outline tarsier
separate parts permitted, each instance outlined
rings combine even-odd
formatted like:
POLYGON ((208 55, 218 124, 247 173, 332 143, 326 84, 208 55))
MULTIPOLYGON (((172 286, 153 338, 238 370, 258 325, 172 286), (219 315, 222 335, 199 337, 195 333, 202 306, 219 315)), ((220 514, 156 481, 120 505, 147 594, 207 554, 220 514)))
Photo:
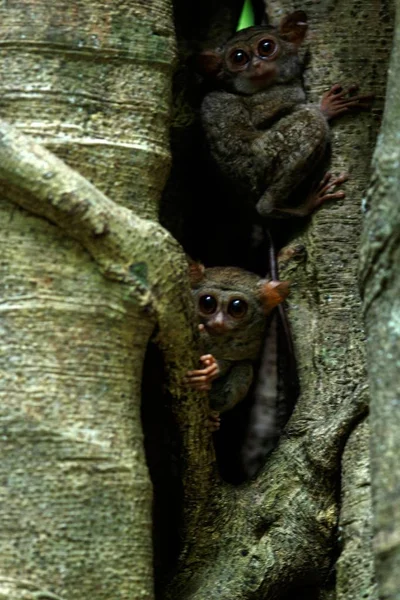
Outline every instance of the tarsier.
POLYGON ((320 105, 307 103, 302 78, 303 67, 299 57, 299 49, 307 30, 307 15, 302 11, 297 11, 282 19, 278 27, 268 26, 255 26, 239 31, 220 48, 201 53, 198 60, 199 68, 215 89, 205 96, 201 109, 202 123, 212 157, 226 181, 247 201, 256 206, 257 213, 262 219, 307 215, 327 199, 343 198, 345 193, 332 191, 333 187, 347 179, 344 174, 333 180, 327 173, 319 186, 312 189, 312 176, 325 154, 329 138, 329 121, 351 110, 368 107, 371 96, 354 95, 358 87, 354 86, 345 91, 340 85, 334 85, 322 98, 320 105))
POLYGON ((203 368, 188 372, 187 377, 188 384, 199 390, 210 390, 210 405, 212 412, 213 428, 217 429, 219 425, 219 413, 229 410, 246 396, 253 381, 255 363, 259 359, 269 313, 287 297, 289 287, 287 282, 262 279, 257 275, 235 267, 217 267, 205 269, 202 265, 194 263, 190 269, 192 291, 198 313, 201 345, 204 353, 200 358, 203 368))

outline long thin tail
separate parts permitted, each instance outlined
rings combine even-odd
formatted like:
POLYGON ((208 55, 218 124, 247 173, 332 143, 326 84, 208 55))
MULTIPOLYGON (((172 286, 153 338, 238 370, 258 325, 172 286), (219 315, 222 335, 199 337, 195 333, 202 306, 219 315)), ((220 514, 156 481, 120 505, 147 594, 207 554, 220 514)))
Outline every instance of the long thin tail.
POLYGON ((275 445, 280 432, 277 420, 278 386, 278 346, 277 342, 278 320, 278 312, 274 311, 267 331, 256 384, 252 408, 250 413, 247 431, 241 453, 241 460, 244 471, 247 477, 253 477, 264 462, 266 457, 275 445))
MULTIPOLYGON (((292 335, 290 325, 284 305, 280 304, 277 309, 278 314, 276 340, 277 340, 277 348, 276 352, 280 367, 278 370, 278 381, 281 374, 285 408, 286 422, 291 415, 300 392, 300 387, 292 335)), ((270 276, 272 279, 279 280, 279 276, 278 263, 274 243, 270 231, 266 228, 265 233, 269 240, 269 264, 270 276)), ((286 423, 281 423, 282 427, 286 423)))
MULTIPOLYGON (((264 463, 267 456, 275 446, 284 426, 292 413, 299 394, 299 383, 293 343, 290 326, 284 306, 280 304, 273 312, 266 333, 253 398, 253 403, 250 413, 248 425, 241 451, 241 460, 243 469, 247 477, 253 477, 264 463)), ((264 233, 269 240, 269 274, 272 279, 279 280, 279 275, 274 245, 269 230, 265 229, 264 233)))

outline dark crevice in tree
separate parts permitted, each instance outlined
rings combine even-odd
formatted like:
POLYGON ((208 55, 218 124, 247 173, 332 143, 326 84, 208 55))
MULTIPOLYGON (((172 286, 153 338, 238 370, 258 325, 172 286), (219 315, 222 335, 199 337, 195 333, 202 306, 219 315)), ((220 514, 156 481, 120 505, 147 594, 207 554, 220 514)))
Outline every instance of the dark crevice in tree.
POLYGON ((153 487, 153 532, 155 591, 157 599, 175 567, 181 549, 179 532, 181 527, 183 494, 180 459, 180 443, 179 431, 171 409, 171 400, 165 388, 165 370, 162 354, 155 344, 150 343, 146 355, 143 371, 141 416, 144 435, 144 445, 147 463, 153 487))

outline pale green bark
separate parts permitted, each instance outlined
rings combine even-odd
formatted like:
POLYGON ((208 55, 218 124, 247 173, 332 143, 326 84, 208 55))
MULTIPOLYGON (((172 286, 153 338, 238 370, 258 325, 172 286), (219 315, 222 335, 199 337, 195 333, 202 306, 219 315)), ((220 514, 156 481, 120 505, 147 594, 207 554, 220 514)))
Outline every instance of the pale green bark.
POLYGON ((400 357, 400 304, 399 242, 400 220, 399 199, 400 179, 399 175, 400 103, 400 3, 396 1, 396 14, 395 37, 389 70, 388 89, 382 128, 374 156, 371 183, 367 200, 368 210, 362 242, 361 265, 361 284, 364 295, 365 319, 368 337, 368 359, 371 394, 371 459, 374 525, 374 549, 379 597, 387 599, 400 599, 400 509, 399 496, 400 476, 399 467, 400 445, 400 417, 399 413, 400 383, 399 373, 400 357))
MULTIPOLYGON (((333 567, 332 552, 337 552, 338 494, 342 451, 345 440, 366 411, 363 340, 355 278, 361 194, 367 180, 369 159, 377 124, 372 115, 352 116, 333 126, 333 171, 351 170, 346 200, 321 209, 302 238, 307 254, 305 262, 287 267, 294 284, 290 309, 302 381, 302 397, 279 447, 256 482, 237 490, 220 483, 212 465, 212 444, 205 425, 205 398, 182 398, 181 375, 194 364, 191 306, 183 256, 176 242, 155 222, 159 196, 169 164, 167 127, 174 51, 171 4, 166 0, 50 4, 27 1, 0 9, 2 28, 2 118, 30 136, 27 140, 6 125, 0 128, 1 258, 2 337, 0 390, 3 419, 1 475, 0 596, 9 600, 43 598, 152 599, 152 556, 150 522, 151 486, 144 460, 139 413, 141 368, 147 343, 156 326, 170 374, 169 386, 175 395, 173 410, 181 429, 184 497, 183 547, 179 572, 170 589, 170 599, 215 600, 298 597, 302 586, 320 587, 333 567), (31 139, 50 149, 75 170, 71 170, 31 139)), ((371 58, 371 42, 389 37, 386 2, 324 1, 310 5, 312 62, 306 78, 314 99, 332 83, 350 84, 362 67, 364 91, 375 91, 382 101, 387 46, 374 45, 379 66, 371 58)), ((359 552, 369 555, 369 500, 366 492, 355 529, 342 513, 344 552, 338 566, 338 597, 349 599, 360 589, 366 599, 374 597, 370 559, 359 572, 353 567, 359 552)), ((361 463, 366 477, 365 445, 353 439, 345 455, 344 477, 351 479, 361 463)), ((272 2, 271 13, 305 8, 301 2, 272 2)), ((344 499, 350 506, 357 493, 345 482, 344 499)))
POLYGON ((159 197, 169 164, 168 121, 174 44, 171 4, 165 1, 135 2, 63 2, 27 2, 5 4, 1 9, 2 118, 6 121, 0 125, 1 344, 0 361, 1 428, 0 597, 12 600, 43 598, 151 599, 153 595, 151 520, 152 490, 144 455, 140 417, 141 371, 147 343, 156 326, 170 372, 170 388, 180 398, 182 375, 192 365, 192 308, 183 255, 175 241, 155 221, 159 197))
POLYGON ((369 440, 370 432, 368 418, 352 432, 346 445, 342 461, 342 482, 341 505, 338 534, 338 541, 341 551, 336 567, 337 573, 337 600, 363 599, 365 598, 378 599, 378 593, 376 584, 372 548, 372 522, 371 489, 369 455, 369 440))
POLYGON ((152 582, 150 525, 151 486, 145 464, 139 422, 141 370, 145 347, 143 342, 151 333, 155 323, 134 306, 134 297, 127 301, 123 288, 104 280, 96 265, 79 245, 46 221, 33 217, 5 201, 3 195, 0 212, 2 247, 1 274, 1 453, 0 472, 3 483, 1 492, 0 597, 9 600, 42 598, 68 598, 151 597, 152 582))

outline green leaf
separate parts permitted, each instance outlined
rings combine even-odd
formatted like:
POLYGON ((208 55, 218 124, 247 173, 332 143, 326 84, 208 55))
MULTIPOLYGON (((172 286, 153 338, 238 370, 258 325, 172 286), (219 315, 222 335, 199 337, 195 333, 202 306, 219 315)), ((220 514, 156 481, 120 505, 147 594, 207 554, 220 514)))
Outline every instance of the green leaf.
POLYGON ((245 0, 241 15, 238 24, 236 31, 238 31, 245 28, 250 27, 254 25, 254 13, 252 4, 252 0, 245 0))

